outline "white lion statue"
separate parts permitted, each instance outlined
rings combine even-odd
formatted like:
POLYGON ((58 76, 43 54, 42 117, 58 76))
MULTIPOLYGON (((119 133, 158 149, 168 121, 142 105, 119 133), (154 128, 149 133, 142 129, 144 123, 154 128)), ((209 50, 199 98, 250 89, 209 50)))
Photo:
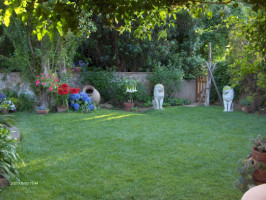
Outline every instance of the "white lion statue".
POLYGON ((223 96, 224 108, 224 112, 232 112, 233 110, 233 103, 232 103, 234 96, 234 92, 233 88, 232 88, 229 86, 225 86, 223 89, 223 96))
POLYGON ((155 84, 154 91, 154 96, 153 105, 154 109, 163 109, 162 106, 163 106, 164 96, 164 86, 161 84, 157 84, 156 86, 155 84))

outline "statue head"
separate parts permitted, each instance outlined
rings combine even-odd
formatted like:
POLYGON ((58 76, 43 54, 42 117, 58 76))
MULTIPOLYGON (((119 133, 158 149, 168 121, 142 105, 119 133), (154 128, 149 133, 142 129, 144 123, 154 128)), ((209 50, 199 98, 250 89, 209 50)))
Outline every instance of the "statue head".
POLYGON ((232 88, 229 86, 224 86, 223 91, 223 99, 227 101, 232 101, 234 97, 234 92, 233 88, 232 88))
POLYGON ((164 95, 164 86, 161 84, 157 84, 156 86, 155 84, 154 91, 154 95, 155 99, 157 97, 163 97, 164 95))

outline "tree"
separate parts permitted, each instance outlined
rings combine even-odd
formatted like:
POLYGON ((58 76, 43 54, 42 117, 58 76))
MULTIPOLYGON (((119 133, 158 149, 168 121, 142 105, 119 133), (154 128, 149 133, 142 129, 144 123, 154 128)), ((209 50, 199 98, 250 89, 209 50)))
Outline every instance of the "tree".
POLYGON ((232 26, 232 28, 229 39, 230 39, 230 50, 227 57, 229 64, 231 74, 232 78, 232 83, 235 85, 240 85, 243 89, 245 96, 249 96, 252 100, 254 110, 258 110, 266 101, 265 95, 266 93, 266 76, 265 59, 266 37, 265 38, 266 27, 265 23, 266 17, 262 8, 255 13, 250 10, 246 13, 246 15, 243 19, 239 18, 232 17, 230 22, 232 26))
MULTIPOLYGON (((10 22, 10 18, 13 14, 18 18, 19 18, 26 24, 30 20, 36 25, 32 32, 37 35, 39 40, 46 35, 49 35, 50 39, 53 37, 54 29, 57 29, 61 36, 67 33, 70 29, 75 34, 79 33, 80 27, 79 20, 85 13, 89 12, 97 15, 101 14, 110 25, 110 26, 114 27, 118 25, 121 32, 127 30, 131 31, 132 21, 138 21, 139 27, 134 31, 138 36, 142 37, 146 34, 150 35, 149 31, 156 26, 161 26, 164 22, 168 14, 173 14, 184 6, 190 9, 194 9, 198 13, 203 12, 205 4, 227 4, 234 2, 237 6, 237 2, 241 2, 241 0, 178 0, 130 0, 126 1, 114 0, 4 0, 5 7, 1 11, 1 22, 2 20, 7 27, 10 22), (124 24, 119 24, 122 19, 124 24)), ((257 9, 261 7, 265 10, 266 4, 264 0, 245 0, 243 1, 253 5, 254 9, 257 9)), ((163 36, 164 32, 159 33, 163 36)))

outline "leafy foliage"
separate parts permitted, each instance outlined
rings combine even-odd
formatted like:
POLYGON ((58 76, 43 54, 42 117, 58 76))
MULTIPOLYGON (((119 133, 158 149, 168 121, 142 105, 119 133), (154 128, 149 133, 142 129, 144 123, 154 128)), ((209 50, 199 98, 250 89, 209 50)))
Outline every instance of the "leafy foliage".
POLYGON ((266 42, 265 33, 266 29, 265 22, 266 17, 263 10, 261 9, 256 13, 249 10, 246 14, 245 18, 239 18, 231 17, 230 22, 233 27, 229 37, 230 41, 230 50, 227 57, 230 69, 230 73, 232 78, 233 85, 239 85, 243 88, 244 96, 252 96, 252 103, 254 110, 258 110, 260 106, 264 105, 266 101, 265 92, 266 81, 265 64, 265 50, 266 42))
POLYGON ((9 89, 4 89, 3 92, 6 96, 8 98, 15 104, 17 110, 20 111, 27 111, 29 112, 34 110, 35 100, 33 97, 28 94, 24 93, 22 93, 18 94, 16 91, 9 89))
POLYGON ((155 66, 152 74, 148 76, 148 79, 153 87, 157 84, 163 84, 165 88, 166 93, 165 95, 169 97, 172 95, 173 91, 179 87, 183 79, 183 70, 181 69, 176 68, 170 65, 171 66, 164 66, 159 63, 155 66))
POLYGON ((258 135, 257 138, 252 138, 254 137, 250 136, 250 141, 255 145, 255 149, 261 152, 262 152, 266 153, 266 136, 262 137, 264 136, 258 135))
POLYGON ((18 158, 20 158, 16 151, 15 143, 15 139, 11 139, 10 133, 9 130, 0 125, 0 145, 1 149, 0 154, 0 176, 2 176, 9 180, 10 181, 12 177, 18 180, 19 180, 18 176, 18 172, 15 167, 14 162, 18 160, 18 158))
POLYGON ((252 175, 255 170, 255 167, 253 166, 253 162, 252 160, 242 159, 240 160, 239 161, 239 166, 237 170, 237 171, 240 175, 240 176, 237 181, 234 182, 234 186, 239 189, 242 193, 246 192, 253 183, 252 175))

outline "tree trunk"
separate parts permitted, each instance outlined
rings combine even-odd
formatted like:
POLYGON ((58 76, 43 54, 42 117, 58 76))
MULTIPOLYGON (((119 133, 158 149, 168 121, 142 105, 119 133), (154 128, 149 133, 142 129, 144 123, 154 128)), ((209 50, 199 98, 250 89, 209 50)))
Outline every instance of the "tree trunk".
MULTIPOLYGON (((39 100, 40 106, 48 107, 49 105, 49 95, 46 88, 40 91, 39 100)), ((48 75, 49 73, 49 60, 46 56, 44 52, 42 52, 41 61, 41 70, 44 75, 48 75)), ((45 39, 43 39, 41 43, 43 43, 45 39)))

